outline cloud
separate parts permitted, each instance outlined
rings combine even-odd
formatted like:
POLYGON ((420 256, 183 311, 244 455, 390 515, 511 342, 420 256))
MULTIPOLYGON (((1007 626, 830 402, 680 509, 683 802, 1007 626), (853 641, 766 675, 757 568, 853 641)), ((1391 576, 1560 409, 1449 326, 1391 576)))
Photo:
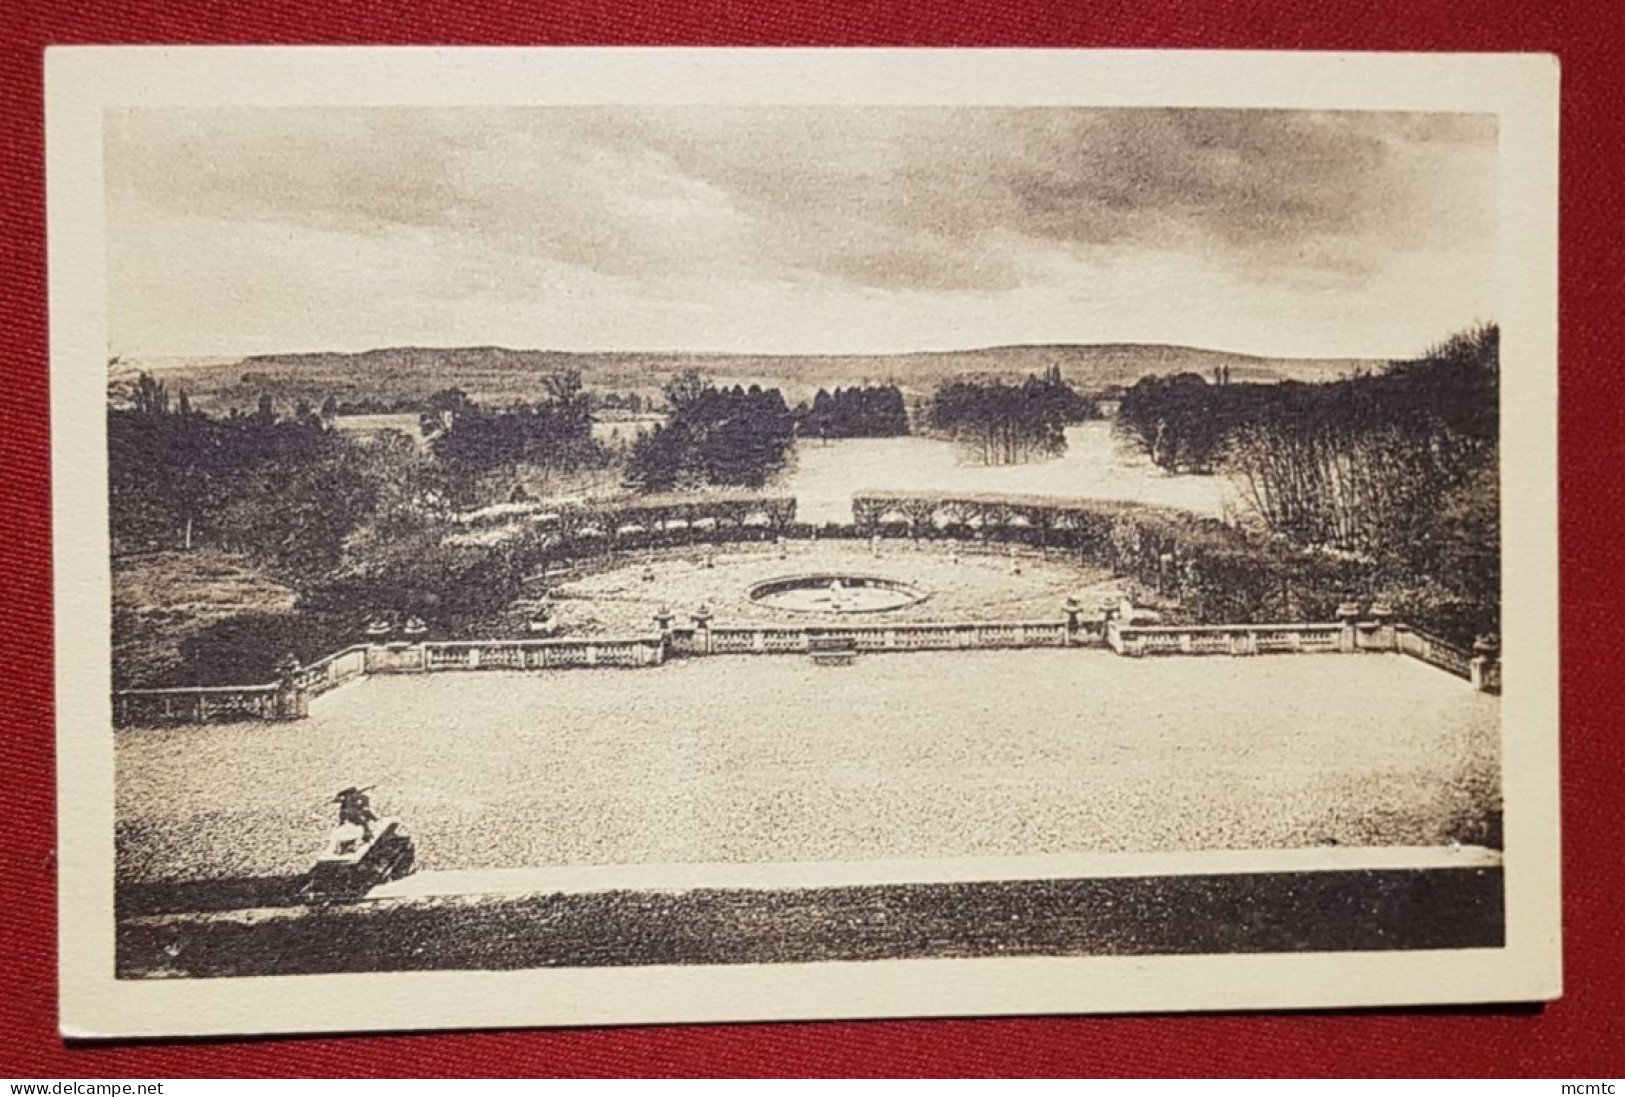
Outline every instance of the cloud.
MULTIPOLYGON (((336 253, 434 269, 367 271, 366 285, 407 285, 412 299, 441 306, 473 297, 521 305, 535 296, 580 293, 692 309, 720 300, 801 299, 820 309, 855 295, 934 300, 944 316, 969 301, 1022 292, 1052 295, 1126 261, 1163 254, 1217 282, 1292 289, 1302 295, 1368 292, 1391 272, 1438 254, 1442 271, 1493 249, 1495 127, 1492 118, 1465 116, 1249 111, 1040 108, 573 108, 127 110, 109 118, 107 162, 114 281, 155 309, 169 308, 161 282, 134 269, 146 254, 163 251, 179 285, 218 279, 270 293, 279 279, 296 298, 334 281, 278 249, 273 278, 252 254, 187 258, 162 242, 184 220, 191 240, 268 238, 320 240, 307 261, 332 266, 336 253)), ((116 311, 155 329, 161 322, 134 299, 116 311)))

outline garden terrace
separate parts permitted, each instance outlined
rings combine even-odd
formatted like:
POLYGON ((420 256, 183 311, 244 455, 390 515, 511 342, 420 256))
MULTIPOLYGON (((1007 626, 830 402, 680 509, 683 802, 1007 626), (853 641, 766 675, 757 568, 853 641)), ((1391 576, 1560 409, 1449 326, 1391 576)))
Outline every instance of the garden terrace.
POLYGON ((120 882, 293 877, 303 872, 329 815, 326 795, 360 775, 377 784, 378 809, 408 819, 425 869, 1005 856, 1091 852, 1385 845, 1497 844, 1500 701, 1417 660, 1395 656, 1130 659, 1097 647, 866 654, 836 671, 797 657, 721 654, 648 666, 541 672, 501 670, 373 676, 315 699, 305 721, 138 729, 116 733, 120 882))
POLYGON ((921 542, 875 544, 850 540, 794 540, 777 545, 698 546, 617 559, 549 580, 510 606, 499 626, 508 633, 523 633, 531 620, 545 613, 562 635, 638 635, 652 630, 655 615, 665 607, 683 624, 701 605, 708 606, 718 625, 806 625, 808 615, 751 598, 753 590, 794 575, 864 575, 906 586, 928 597, 883 613, 887 622, 1061 620, 1067 598, 1077 598, 1092 610, 1125 588, 1105 571, 1061 556, 1022 550, 1013 558, 1008 546, 994 550, 969 544, 921 542))

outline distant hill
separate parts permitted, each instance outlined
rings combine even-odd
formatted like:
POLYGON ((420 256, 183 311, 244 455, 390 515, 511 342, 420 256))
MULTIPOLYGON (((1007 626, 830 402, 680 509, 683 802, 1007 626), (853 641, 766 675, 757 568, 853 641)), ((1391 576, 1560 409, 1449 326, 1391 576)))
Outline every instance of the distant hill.
POLYGON ((1154 344, 1008 345, 959 351, 874 355, 771 355, 677 352, 575 352, 479 347, 452 348, 396 347, 353 353, 320 352, 221 359, 122 360, 112 368, 116 379, 148 367, 175 389, 184 389, 199 407, 251 406, 263 391, 282 401, 304 399, 318 404, 330 394, 342 401, 369 397, 382 400, 417 399, 454 384, 478 399, 495 401, 538 398, 544 374, 577 369, 590 389, 656 394, 668 378, 694 368, 719 383, 780 387, 792 402, 809 398, 819 387, 892 382, 911 395, 927 395, 945 380, 974 377, 1018 379, 1058 365, 1064 378, 1084 392, 1129 385, 1146 375, 1192 372, 1211 378, 1218 366, 1229 366, 1232 382, 1326 381, 1384 364, 1367 358, 1305 359, 1259 357, 1198 348, 1154 344))

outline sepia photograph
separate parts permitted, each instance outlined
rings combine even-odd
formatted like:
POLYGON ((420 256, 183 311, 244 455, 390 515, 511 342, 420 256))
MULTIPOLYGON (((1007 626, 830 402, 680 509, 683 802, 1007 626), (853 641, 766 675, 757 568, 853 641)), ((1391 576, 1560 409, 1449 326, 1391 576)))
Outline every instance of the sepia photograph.
POLYGON ((57 462, 62 685, 64 880, 64 1026, 88 1035, 1518 1000, 1557 994, 1554 351, 1555 77, 1536 60, 1371 58, 1304 84, 1307 59, 1002 54, 984 58, 692 52, 513 51, 472 78, 458 51, 74 51, 54 54, 53 170, 52 199, 57 462), (315 1004, 381 977, 372 1017, 315 1004), (1417 77, 1375 92, 1384 64, 1417 77))

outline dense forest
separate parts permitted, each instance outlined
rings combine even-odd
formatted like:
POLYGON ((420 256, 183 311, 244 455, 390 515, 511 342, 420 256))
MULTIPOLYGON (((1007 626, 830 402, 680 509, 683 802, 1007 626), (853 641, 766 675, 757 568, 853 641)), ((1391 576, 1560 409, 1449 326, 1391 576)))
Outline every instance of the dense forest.
POLYGON ((1498 616, 1500 578, 1498 407, 1499 332, 1492 324, 1458 334, 1413 360, 1395 362, 1380 371, 1325 384, 1209 384, 1197 374, 1140 381, 1124 395, 1117 428, 1160 466, 1175 471, 1216 472, 1231 478, 1248 518, 1290 543, 1367 561, 1377 582, 1438 603, 1493 632, 1498 616))
POLYGON ((544 399, 489 408, 476 404, 455 388, 430 397, 422 424, 443 479, 454 501, 471 506, 501 492, 521 490, 521 468, 535 474, 570 473, 607 464, 610 456, 592 437, 592 402, 582 387, 579 373, 569 371, 544 377, 544 399))
POLYGON ((320 417, 303 404, 282 418, 263 400, 254 414, 214 418, 192 410, 183 393, 172 401, 166 387, 144 375, 130 388, 125 405, 111 407, 108 416, 110 519, 114 552, 206 546, 246 554, 279 571, 302 575, 321 572, 337 564, 345 538, 383 497, 367 455, 327 428, 320 417))

